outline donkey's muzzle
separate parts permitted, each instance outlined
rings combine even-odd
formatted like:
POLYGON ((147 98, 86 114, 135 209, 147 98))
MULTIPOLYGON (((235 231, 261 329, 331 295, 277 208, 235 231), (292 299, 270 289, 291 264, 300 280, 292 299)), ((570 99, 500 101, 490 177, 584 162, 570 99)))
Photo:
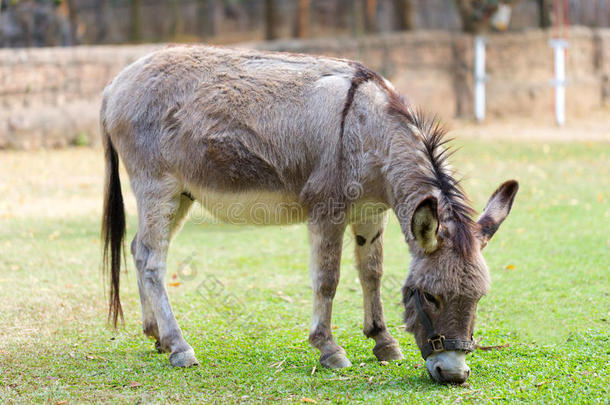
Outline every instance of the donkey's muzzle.
POLYGON ((465 353, 458 351, 446 351, 430 355, 426 361, 426 367, 431 377, 438 382, 444 384, 450 383, 455 384, 460 384, 466 381, 470 374, 470 369, 465 362, 465 353))

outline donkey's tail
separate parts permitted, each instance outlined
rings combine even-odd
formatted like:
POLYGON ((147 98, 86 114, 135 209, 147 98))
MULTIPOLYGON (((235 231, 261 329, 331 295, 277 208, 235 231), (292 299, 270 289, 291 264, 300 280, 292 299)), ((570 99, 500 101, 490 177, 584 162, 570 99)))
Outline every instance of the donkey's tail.
POLYGON ((120 272, 123 244, 125 233, 125 214, 119 174, 119 162, 117 153, 102 123, 101 127, 102 133, 102 141, 104 145, 106 170, 104 200, 101 235, 104 242, 103 253, 103 269, 105 274, 110 273, 110 287, 108 319, 115 328, 119 317, 123 321, 123 313, 119 294, 120 286, 120 272))

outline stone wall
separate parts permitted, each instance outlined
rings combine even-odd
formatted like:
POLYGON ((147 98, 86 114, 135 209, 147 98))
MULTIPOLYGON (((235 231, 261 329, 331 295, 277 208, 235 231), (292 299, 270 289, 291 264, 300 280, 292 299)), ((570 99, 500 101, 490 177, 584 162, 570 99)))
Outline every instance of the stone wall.
POLYGON ((6 49, 0 51, 0 147, 28 148, 65 146, 78 140, 93 142, 98 138, 98 117, 101 92, 107 83, 125 66, 158 47, 152 46, 100 46, 95 47, 6 49))
MULTIPOLYGON (((142 45, 138 46, 109 46, 0 50, 0 148, 58 147, 81 142, 97 143, 98 135, 97 121, 101 90, 127 64, 163 45, 142 45)), ((249 43, 242 46, 273 50, 319 54, 360 60, 387 77, 412 102, 447 119, 458 116, 471 118, 473 107, 473 37, 462 33, 417 31, 412 33, 390 34, 371 37, 320 39, 304 41, 289 40, 266 43, 249 43)), ((487 114, 489 118, 527 117, 552 121, 553 89, 550 85, 553 75, 553 52, 548 43, 551 33, 535 30, 518 33, 507 33, 487 36, 487 114)), ((569 32, 567 68, 568 81, 567 100, 568 117, 583 116, 592 110, 610 104, 610 29, 572 28, 569 32)))

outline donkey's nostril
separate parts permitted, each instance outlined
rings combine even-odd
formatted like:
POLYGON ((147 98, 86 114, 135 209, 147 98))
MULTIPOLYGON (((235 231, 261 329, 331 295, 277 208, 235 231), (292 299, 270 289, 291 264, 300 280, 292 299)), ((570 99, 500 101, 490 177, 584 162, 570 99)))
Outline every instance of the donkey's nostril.
POLYGON ((443 376, 442 372, 442 368, 439 366, 437 366, 436 365, 435 370, 439 378, 442 380, 444 379, 443 376))
POLYGON ((470 370, 464 370, 464 371, 460 373, 456 373, 455 375, 451 375, 449 379, 450 381, 451 382, 457 384, 461 384, 465 382, 468 378, 470 373, 470 370))

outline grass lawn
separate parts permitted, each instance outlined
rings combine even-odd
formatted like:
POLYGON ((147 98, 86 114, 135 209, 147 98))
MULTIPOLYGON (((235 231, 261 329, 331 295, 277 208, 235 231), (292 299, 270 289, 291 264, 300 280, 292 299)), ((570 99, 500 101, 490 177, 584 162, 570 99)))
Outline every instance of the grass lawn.
MULTIPOLYGON (((464 184, 479 211, 497 185, 509 178, 519 179, 521 187, 511 214, 485 251, 493 280, 491 292, 480 301, 475 337, 482 346, 506 345, 502 349, 478 351, 467 357, 473 373, 465 386, 438 386, 428 376, 414 341, 401 327, 400 285, 406 276, 409 256, 396 222, 393 218, 385 238, 384 302, 389 328, 400 343, 406 359, 385 365, 377 363, 372 353, 373 342, 362 335, 362 298, 352 255, 352 241, 346 237, 341 281, 335 301, 333 322, 336 340, 345 347, 354 367, 334 372, 317 366, 318 354, 307 343, 312 298, 309 279, 307 237, 304 225, 266 228, 228 226, 204 221, 198 209, 170 249, 168 287, 179 322, 201 365, 187 370, 170 368, 167 355, 155 354, 152 343, 140 331, 140 309, 132 260, 128 257, 128 274, 123 274, 122 295, 126 316, 124 328, 114 331, 105 324, 106 310, 103 279, 99 269, 100 255, 99 224, 103 167, 101 151, 84 148, 64 151, 0 152, 0 384, 0 403, 45 402, 55 404, 93 402, 303 402, 431 403, 480 402, 608 403, 610 396, 610 349, 608 321, 610 306, 610 143, 516 143, 463 140, 452 162, 467 177, 464 184)), ((128 199, 128 241, 134 235, 136 218, 126 176, 122 184, 128 199)))

